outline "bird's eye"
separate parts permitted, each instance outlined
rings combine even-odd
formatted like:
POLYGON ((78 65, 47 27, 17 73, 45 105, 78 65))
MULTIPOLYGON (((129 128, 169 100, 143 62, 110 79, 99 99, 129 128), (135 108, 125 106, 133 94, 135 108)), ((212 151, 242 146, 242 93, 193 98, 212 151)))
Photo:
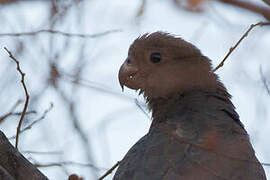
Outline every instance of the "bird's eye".
POLYGON ((151 62, 155 63, 159 63, 161 61, 161 57, 162 58, 160 53, 156 52, 155 52, 151 54, 150 58, 151 62))
POLYGON ((126 61, 127 61, 127 64, 131 64, 131 61, 129 57, 126 61))

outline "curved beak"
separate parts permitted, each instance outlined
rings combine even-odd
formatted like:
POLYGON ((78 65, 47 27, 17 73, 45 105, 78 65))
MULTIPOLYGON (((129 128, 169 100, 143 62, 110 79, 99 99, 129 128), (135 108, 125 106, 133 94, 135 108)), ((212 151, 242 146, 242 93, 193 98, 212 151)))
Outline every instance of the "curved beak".
POLYGON ((125 83, 124 76, 125 78, 124 70, 124 66, 123 68, 124 64, 122 64, 122 66, 120 68, 118 75, 119 82, 123 93, 124 89, 124 85, 125 83))
POLYGON ((133 78, 138 71, 138 68, 133 65, 127 63, 127 61, 125 61, 120 68, 118 75, 120 85, 122 89, 123 92, 124 90, 124 86, 127 86, 133 78))

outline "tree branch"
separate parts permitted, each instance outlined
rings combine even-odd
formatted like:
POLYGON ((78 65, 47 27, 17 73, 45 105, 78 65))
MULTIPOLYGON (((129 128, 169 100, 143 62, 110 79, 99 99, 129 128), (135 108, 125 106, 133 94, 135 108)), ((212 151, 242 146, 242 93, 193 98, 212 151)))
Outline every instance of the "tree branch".
POLYGON ((260 163, 264 166, 270 166, 270 163, 260 163))
POLYGON ((262 0, 263 2, 270 6, 270 0, 262 0))
MULTIPOLYGON (((10 112, 5 114, 1 116, 0 117, 0 124, 2 122, 7 118, 11 116, 17 116, 22 115, 22 112, 10 112)), ((24 113, 26 114, 24 115, 30 114, 34 114, 37 112, 35 111, 29 111, 24 113)))
MULTIPOLYGON (((245 1, 237 0, 219 0, 219 2, 220 2, 232 5, 243 9, 248 10, 255 13, 263 15, 269 22, 270 20, 270 8, 257 5, 251 2, 247 2, 246 0, 245 1)), ((268 4, 269 2, 269 0, 264 0, 264 2, 268 4)))
POLYGON ((61 31, 48 29, 43 29, 41 30, 33 31, 29 32, 11 33, 0 33, 0 37, 3 36, 17 37, 22 36, 33 36, 42 33, 46 33, 62 35, 62 36, 69 37, 87 38, 96 38, 98 37, 107 35, 113 33, 120 32, 122 31, 118 29, 105 31, 100 33, 92 34, 87 34, 73 33, 69 33, 61 31))
MULTIPOLYGON (((2 168, 3 169, 12 177, 15 179, 21 180, 32 179, 47 180, 49 179, 45 176, 32 164, 22 155, 18 151, 18 150, 14 148, 3 133, 1 130, 0 132, 0 172, 2 168)), ((13 178, 8 178, 11 179, 13 178)))
POLYGON ((19 123, 17 127, 16 137, 15 148, 18 149, 18 143, 20 130, 26 111, 28 106, 29 100, 29 95, 24 81, 25 73, 23 73, 20 67, 19 61, 18 61, 6 47, 3 48, 7 51, 7 54, 8 52, 10 58, 17 64, 17 71, 20 73, 21 77, 21 81, 23 88, 25 92, 26 99, 25 104, 23 109, 22 114, 20 118, 19 123))
POLYGON ((262 71, 262 67, 260 65, 260 73, 261 79, 268 94, 270 97, 270 90, 266 79, 262 71))
POLYGON ((117 161, 117 163, 111 168, 102 176, 97 180, 102 180, 107 176, 112 173, 113 170, 120 165, 121 161, 117 161))
POLYGON ((214 72, 216 71, 224 65, 224 63, 226 60, 230 55, 237 47, 242 41, 242 40, 248 36, 248 34, 254 27, 259 26, 263 26, 270 25, 270 22, 258 22, 260 23, 252 24, 249 28, 242 36, 234 46, 229 49, 229 51, 224 58, 220 63, 213 71, 214 72))
MULTIPOLYGON (((48 112, 51 111, 52 107, 53 109, 53 103, 51 103, 49 108, 44 111, 41 117, 35 120, 30 124, 21 130, 20 130, 19 134, 20 132, 20 134, 26 131, 27 130, 31 129, 33 125, 34 125, 45 118, 48 112)), ((16 138, 17 135, 16 133, 16 136, 13 136, 9 138, 9 140, 12 139, 16 138)))
POLYGON ((70 161, 66 161, 62 162, 56 162, 44 164, 36 163, 34 163, 34 166, 41 168, 51 167, 58 166, 74 165, 79 166, 85 167, 89 167, 94 169, 98 171, 100 170, 104 170, 106 168, 100 168, 88 163, 82 163, 70 161))

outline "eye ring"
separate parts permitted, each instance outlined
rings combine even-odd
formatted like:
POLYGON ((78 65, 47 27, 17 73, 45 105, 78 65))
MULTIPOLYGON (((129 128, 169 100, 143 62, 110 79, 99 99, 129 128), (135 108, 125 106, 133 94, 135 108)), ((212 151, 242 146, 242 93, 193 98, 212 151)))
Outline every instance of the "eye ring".
POLYGON ((154 52, 150 55, 150 59, 152 63, 159 63, 160 62, 162 58, 161 53, 157 52, 154 52))

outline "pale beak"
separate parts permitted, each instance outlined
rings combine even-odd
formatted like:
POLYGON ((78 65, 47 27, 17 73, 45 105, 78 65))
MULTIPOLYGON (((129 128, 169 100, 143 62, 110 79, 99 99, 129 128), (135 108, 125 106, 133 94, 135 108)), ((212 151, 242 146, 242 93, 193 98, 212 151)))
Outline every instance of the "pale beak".
POLYGON ((138 71, 138 68, 133 65, 129 64, 125 61, 120 68, 118 76, 120 85, 122 89, 123 92, 124 90, 124 86, 130 87, 127 84, 129 83, 138 71))

